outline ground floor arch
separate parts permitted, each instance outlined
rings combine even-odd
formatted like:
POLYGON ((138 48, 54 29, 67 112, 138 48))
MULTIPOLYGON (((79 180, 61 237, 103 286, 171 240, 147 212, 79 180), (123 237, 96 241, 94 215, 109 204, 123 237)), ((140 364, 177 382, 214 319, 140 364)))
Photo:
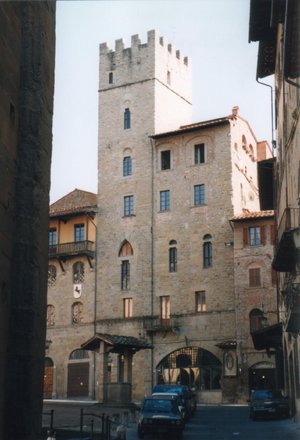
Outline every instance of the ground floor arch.
POLYGON ((249 391, 256 389, 272 389, 276 388, 276 370, 275 365, 271 362, 259 362, 249 367, 249 391))
POLYGON ((211 352, 202 348, 196 347, 184 347, 168 354, 158 364, 156 368, 157 378, 157 383, 178 383, 189 386, 197 390, 217 390, 221 388, 222 364, 220 360, 211 352))
POLYGON ((68 364, 67 392, 67 397, 70 398, 79 398, 77 397, 86 398, 89 396, 89 376, 90 370, 89 353, 85 350, 80 349, 76 349, 70 354, 68 364))

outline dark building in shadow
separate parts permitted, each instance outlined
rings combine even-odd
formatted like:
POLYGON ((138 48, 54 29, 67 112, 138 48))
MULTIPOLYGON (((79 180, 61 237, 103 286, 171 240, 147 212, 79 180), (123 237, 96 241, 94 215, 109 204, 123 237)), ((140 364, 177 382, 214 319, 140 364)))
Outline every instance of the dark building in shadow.
POLYGON ((55 29, 55 1, 32 2, 28 1, 16 2, 0 2, 0 269, 0 438, 12 440, 40 439, 41 429, 43 375, 44 364, 47 281, 48 241, 48 220, 52 134, 53 97, 54 91, 55 29))

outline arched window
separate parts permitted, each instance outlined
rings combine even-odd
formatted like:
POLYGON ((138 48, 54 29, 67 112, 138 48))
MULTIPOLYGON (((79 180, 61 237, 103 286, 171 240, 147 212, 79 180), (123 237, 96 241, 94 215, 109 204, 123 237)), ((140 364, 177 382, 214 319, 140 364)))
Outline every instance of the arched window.
POLYGON ((84 280, 84 265, 83 263, 78 261, 79 262, 74 263, 73 268, 73 283, 75 284, 82 283, 84 280))
POLYGON ((210 234, 206 234, 203 238, 203 266, 204 268, 208 268, 212 266, 212 245, 211 241, 212 237, 210 234))
POLYGON ((126 240, 125 239, 121 246, 119 253, 119 257, 133 256, 133 250, 131 244, 126 240))
POLYGON ((77 350, 72 351, 69 357, 69 360, 75 360, 88 359, 89 357, 88 351, 87 350, 79 349, 75 349, 77 350))
POLYGON ((122 259, 121 264, 121 290, 129 290, 130 288, 130 261, 128 257, 131 257, 133 254, 133 250, 131 244, 126 240, 125 239, 121 246, 119 253, 119 257, 123 258, 122 259))
POLYGON ((50 327, 55 325, 55 307, 52 305, 47 305, 47 326, 50 327))
POLYGON ((131 125, 131 114, 129 108, 126 108, 124 112, 124 129, 130 129, 131 125))
POLYGON ((72 323, 75 324, 81 324, 83 320, 83 304, 80 302, 74 302, 72 306, 72 323))
POLYGON ((48 268, 48 286, 52 286, 54 285, 56 281, 56 277, 57 273, 56 268, 54 265, 49 265, 48 268))
POLYGON ((176 244, 177 244, 176 240, 171 240, 169 243, 169 272, 177 272, 177 251, 176 244))

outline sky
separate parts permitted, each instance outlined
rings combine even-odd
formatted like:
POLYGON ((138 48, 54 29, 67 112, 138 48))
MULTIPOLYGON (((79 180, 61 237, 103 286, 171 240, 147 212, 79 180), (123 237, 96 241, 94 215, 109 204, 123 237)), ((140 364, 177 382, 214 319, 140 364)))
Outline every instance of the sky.
MULTIPOLYGON (((257 44, 248 42, 250 0, 103 0, 87 1, 57 1, 56 24, 56 49, 52 160, 50 202, 53 203, 76 188, 97 193, 98 96, 99 44, 105 42, 114 50, 116 40, 122 38, 126 47, 130 47, 132 35, 139 34, 142 43, 147 43, 147 31, 154 29, 178 50, 192 61, 193 115, 193 123, 230 115, 233 106, 240 106, 240 116, 249 122, 258 140, 267 140, 270 144, 272 136, 270 88, 256 82, 257 44)), ((263 81, 273 85, 273 78, 269 77, 263 81)))

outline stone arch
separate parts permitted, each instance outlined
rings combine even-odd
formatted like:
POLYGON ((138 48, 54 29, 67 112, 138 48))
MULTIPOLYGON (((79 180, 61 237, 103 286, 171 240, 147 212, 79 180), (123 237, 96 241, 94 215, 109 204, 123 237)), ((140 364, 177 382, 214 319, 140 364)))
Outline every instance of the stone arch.
POLYGON ((122 243, 119 250, 119 257, 123 257, 132 256, 133 254, 133 249, 130 243, 125 239, 122 243))
POLYGON ((200 390, 211 390, 220 389, 220 382, 222 371, 222 362, 212 353, 205 349, 194 346, 180 348, 165 356, 157 365, 156 370, 158 383, 180 383, 194 388, 200 390))
POLYGON ((249 380, 249 395, 251 392, 251 390, 258 389, 274 389, 276 386, 276 372, 275 363, 268 361, 263 361, 252 365, 248 370, 249 380))

